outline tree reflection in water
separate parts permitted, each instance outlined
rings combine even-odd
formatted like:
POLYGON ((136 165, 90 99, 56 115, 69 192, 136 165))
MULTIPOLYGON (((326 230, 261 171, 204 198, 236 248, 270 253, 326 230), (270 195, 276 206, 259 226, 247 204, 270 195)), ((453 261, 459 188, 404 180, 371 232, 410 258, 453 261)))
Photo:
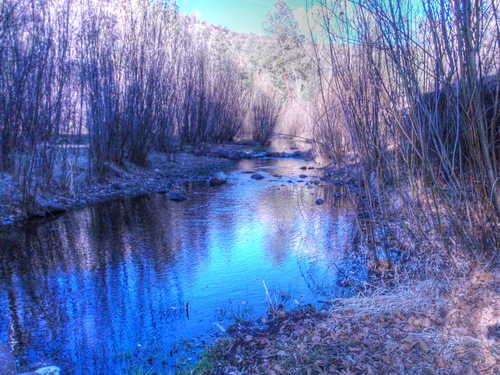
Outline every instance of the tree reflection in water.
POLYGON ((265 313, 263 279, 272 290, 294 292, 303 304, 338 292, 334 282, 337 265, 345 260, 346 250, 352 247, 353 222, 346 201, 338 205, 314 205, 318 197, 330 202, 332 191, 326 188, 309 189, 302 183, 289 184, 271 176, 297 174, 303 161, 279 160, 243 161, 239 170, 231 172, 229 185, 215 188, 199 183, 187 184, 184 188, 191 199, 181 203, 170 202, 166 196, 156 194, 98 204, 63 216, 49 222, 32 223, 18 228, 5 228, 0 236, 0 335, 14 346, 23 369, 42 361, 52 361, 64 367, 68 373, 82 374, 86 373, 115 374, 126 370, 135 358, 150 359, 156 369, 167 368, 177 360, 172 348, 179 339, 207 335, 218 329, 213 322, 228 323, 232 315, 219 313, 225 306, 232 311, 252 311, 254 317, 265 313), (254 181, 240 170, 258 170, 267 175, 264 181, 254 181), (184 307, 189 302, 191 307, 189 321, 184 307), (242 302, 248 302, 248 309, 240 309, 242 302))

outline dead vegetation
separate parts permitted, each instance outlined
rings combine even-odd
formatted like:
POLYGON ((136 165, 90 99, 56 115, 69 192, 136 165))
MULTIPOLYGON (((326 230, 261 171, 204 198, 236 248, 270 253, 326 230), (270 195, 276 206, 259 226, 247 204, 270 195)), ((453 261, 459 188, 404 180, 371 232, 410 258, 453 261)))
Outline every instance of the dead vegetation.
POLYGON ((272 314, 266 319, 233 326, 228 336, 220 340, 189 373, 194 374, 399 374, 494 374, 500 372, 500 273, 483 272, 479 270, 472 270, 451 281, 443 278, 400 285, 392 290, 379 289, 366 297, 359 297, 338 301, 331 310, 318 311, 310 309, 272 314))

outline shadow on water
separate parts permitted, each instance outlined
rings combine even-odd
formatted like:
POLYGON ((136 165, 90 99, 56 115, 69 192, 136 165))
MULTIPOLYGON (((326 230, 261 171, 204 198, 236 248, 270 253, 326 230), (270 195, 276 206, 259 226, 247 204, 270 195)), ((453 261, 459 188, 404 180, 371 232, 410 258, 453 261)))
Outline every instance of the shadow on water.
POLYGON ((0 235, 0 338, 12 343, 23 370, 37 365, 40 361, 53 362, 65 368, 68 374, 119 374, 140 363, 154 366, 155 370, 169 370, 185 354, 185 346, 202 346, 211 336, 236 319, 262 316, 266 310, 264 282, 273 293, 290 307, 313 303, 345 292, 334 283, 338 270, 349 261, 347 253, 352 249, 354 225, 347 200, 334 200, 330 188, 306 183, 315 179, 316 169, 300 170, 301 165, 313 168, 314 164, 292 159, 270 159, 264 160, 242 161, 237 169, 228 172, 228 184, 213 188, 204 183, 188 183, 180 187, 190 199, 184 202, 171 202, 166 195, 154 194, 104 203, 69 213, 53 221, 6 228, 0 235), (247 171, 256 171, 265 176, 265 180, 255 182, 247 171), (320 206, 314 203, 319 197, 327 202, 320 206))

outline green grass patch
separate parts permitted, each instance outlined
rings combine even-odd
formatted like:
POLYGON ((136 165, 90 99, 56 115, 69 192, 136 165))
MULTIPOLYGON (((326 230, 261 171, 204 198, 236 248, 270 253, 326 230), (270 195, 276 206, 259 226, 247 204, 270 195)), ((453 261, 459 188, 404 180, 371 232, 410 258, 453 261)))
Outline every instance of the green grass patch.
POLYGON ((214 345, 208 348, 199 356, 197 361, 193 364, 186 367, 182 369, 178 370, 177 374, 182 375, 209 375, 218 367, 220 368, 224 363, 221 348, 225 347, 229 342, 226 340, 221 340, 214 345))

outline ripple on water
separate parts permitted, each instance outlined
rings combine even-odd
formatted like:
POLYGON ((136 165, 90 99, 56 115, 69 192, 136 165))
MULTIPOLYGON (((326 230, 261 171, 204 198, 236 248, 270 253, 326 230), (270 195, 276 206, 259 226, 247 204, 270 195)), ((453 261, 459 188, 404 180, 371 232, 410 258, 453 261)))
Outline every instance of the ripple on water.
POLYGON ((41 362, 55 362, 71 374, 118 374, 133 365, 151 363, 157 370, 168 369, 186 352, 178 351, 180 339, 188 346, 196 346, 198 336, 207 337, 220 329, 214 323, 226 326, 236 317, 257 317, 265 313, 266 306, 263 280, 276 299, 291 305, 310 303, 339 292, 334 282, 337 268, 347 258, 344 250, 352 247, 353 222, 346 199, 330 205, 332 191, 325 187, 308 188, 304 183, 297 183, 299 174, 316 175, 316 170, 300 170, 301 166, 314 164, 294 159, 243 160, 236 170, 227 172, 231 183, 215 188, 205 183, 188 183, 180 190, 191 198, 184 202, 173 202, 163 195, 154 194, 99 204, 69 213, 54 221, 3 233, 0 242, 0 322, 2 339, 13 343, 23 369, 32 367, 41 362), (243 171, 254 171, 265 175, 265 180, 256 181, 243 171), (317 206, 315 200, 324 198, 325 204, 317 206))

